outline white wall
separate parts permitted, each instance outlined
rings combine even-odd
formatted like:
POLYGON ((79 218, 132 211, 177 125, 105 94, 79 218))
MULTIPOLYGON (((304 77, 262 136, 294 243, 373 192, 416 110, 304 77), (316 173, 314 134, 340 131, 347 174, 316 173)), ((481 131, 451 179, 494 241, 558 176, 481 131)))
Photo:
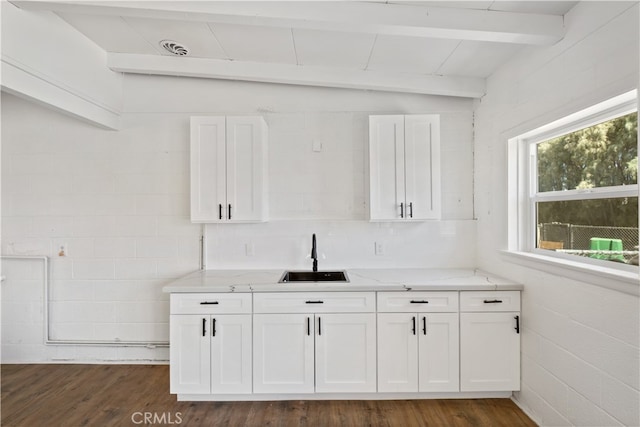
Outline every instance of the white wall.
MULTIPOLYGON (((168 121, 162 116, 129 115, 125 118, 124 129, 118 132, 103 130, 12 96, 2 95, 2 255, 45 255, 51 257, 51 338, 66 340, 166 341, 168 337, 168 297, 160 291, 168 281, 198 268, 200 228, 188 222, 188 121, 168 121), (66 256, 57 256, 63 246, 66 256)), ((168 359, 166 349, 43 346, 42 265, 36 261, 3 259, 1 272, 7 279, 2 285, 2 357, 4 362, 29 362, 53 360, 107 360, 168 359)))
POLYGON ((507 138, 637 87, 639 76, 638 2, 581 2, 565 16, 567 35, 564 40, 549 48, 531 48, 494 74, 487 82, 487 95, 478 102, 475 120, 475 150, 476 214, 478 218, 478 260, 480 268, 523 282, 522 391, 516 394, 516 400, 541 426, 574 425, 581 426, 640 425, 639 334, 640 314, 638 297, 507 263, 499 253, 507 247, 507 138))
POLYGON ((262 114, 269 125, 269 223, 257 225, 207 225, 207 268, 308 268, 311 234, 317 233, 325 268, 414 266, 468 267, 475 264, 473 206, 472 101, 463 99, 404 94, 236 82, 223 82, 182 79, 176 84, 176 78, 127 76, 125 87, 127 95, 126 111, 168 114, 262 114), (437 113, 441 115, 443 190, 443 221, 414 224, 371 224, 366 221, 368 115, 386 113, 437 113), (374 255, 374 241, 385 243, 385 256, 374 255), (322 152, 313 152, 313 141, 322 143, 322 152), (252 255, 247 255, 246 245, 252 246, 252 255), (213 95, 203 97, 203 90, 213 95))
MULTIPOLYGON (((51 338, 65 340, 142 341, 168 341, 168 297, 160 291, 167 282, 199 268, 200 225, 189 223, 188 179, 189 116, 206 114, 264 114, 270 127, 270 214, 273 220, 265 224, 208 226, 209 268, 275 268, 308 267, 311 232, 318 233, 321 266, 474 266, 475 226, 473 215, 472 102, 468 100, 400 94, 165 77, 126 76, 122 131, 105 131, 12 96, 2 97, 2 255, 46 255, 51 257, 51 338), (442 154, 445 173, 443 221, 404 225, 370 224, 365 220, 365 153, 368 113, 442 113, 442 154), (373 256, 373 238, 385 242, 386 256, 373 256), (322 153, 311 152, 313 139, 323 141, 322 153), (253 242, 255 255, 246 257, 245 242, 253 242), (290 163, 300 165, 293 174, 284 172, 290 163), (325 169, 336 162, 340 168, 325 169), (66 256, 57 256, 62 246, 66 256)), ((167 360, 166 349, 43 345, 42 272, 37 261, 4 259, 2 274, 8 278, 2 285, 2 362, 167 360)))

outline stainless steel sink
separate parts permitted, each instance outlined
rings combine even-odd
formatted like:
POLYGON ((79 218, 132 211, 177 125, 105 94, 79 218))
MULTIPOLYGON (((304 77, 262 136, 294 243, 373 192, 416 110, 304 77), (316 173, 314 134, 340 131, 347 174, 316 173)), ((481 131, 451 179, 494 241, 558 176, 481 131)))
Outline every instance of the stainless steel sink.
POLYGON ((345 271, 285 271, 279 282, 279 283, 300 282, 350 282, 345 271))

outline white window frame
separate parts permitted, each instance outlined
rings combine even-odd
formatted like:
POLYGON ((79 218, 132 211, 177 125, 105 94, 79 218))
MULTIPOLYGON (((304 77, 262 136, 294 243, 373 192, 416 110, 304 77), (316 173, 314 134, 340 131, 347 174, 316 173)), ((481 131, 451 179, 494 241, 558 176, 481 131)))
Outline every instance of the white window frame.
POLYGON ((638 111, 637 89, 529 131, 508 140, 508 159, 509 167, 508 186, 509 196, 508 249, 505 253, 508 259, 532 267, 596 284, 640 295, 640 276, 638 267, 609 261, 577 256, 536 247, 537 235, 536 204, 540 202, 593 199, 619 197, 638 197, 640 193, 638 184, 632 185, 563 191, 537 192, 537 144, 593 125, 638 111))

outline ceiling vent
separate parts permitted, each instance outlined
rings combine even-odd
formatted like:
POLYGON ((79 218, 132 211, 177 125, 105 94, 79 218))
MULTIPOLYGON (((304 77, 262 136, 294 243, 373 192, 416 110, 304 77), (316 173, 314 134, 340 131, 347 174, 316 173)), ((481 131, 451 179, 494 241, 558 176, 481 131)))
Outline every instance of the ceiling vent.
POLYGON ((185 46, 175 41, 169 40, 163 40, 159 43, 164 49, 173 54, 179 56, 187 56, 189 53, 189 49, 185 46))

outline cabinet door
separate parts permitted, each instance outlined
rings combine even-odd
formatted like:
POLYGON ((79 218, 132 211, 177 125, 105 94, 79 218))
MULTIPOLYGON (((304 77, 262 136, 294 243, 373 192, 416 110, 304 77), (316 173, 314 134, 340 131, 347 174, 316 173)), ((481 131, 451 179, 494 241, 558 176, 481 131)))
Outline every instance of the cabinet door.
POLYGON ((375 313, 362 313, 360 314, 322 314, 316 316, 316 392, 376 392, 376 328, 375 313))
POLYGON ((251 315, 216 315, 211 317, 211 393, 231 394, 238 393, 251 393, 252 389, 251 366, 251 315))
POLYGON ((418 354, 417 325, 418 319, 416 313, 383 313, 377 315, 378 323, 377 327, 378 365, 378 392, 418 392, 418 354))
POLYGON ((172 315, 170 321, 170 393, 199 394, 210 394, 210 366, 210 336, 211 326, 209 316, 191 315, 172 315))
POLYGON ((191 207, 191 222, 217 222, 221 220, 220 215, 226 203, 226 150, 225 117, 191 117, 191 126, 190 155, 191 207))
POLYGON ((485 313, 460 313, 460 360, 461 391, 515 391, 520 389, 520 335, 516 329, 518 312, 489 312, 485 313))
POLYGON ((419 317, 418 353, 419 392, 450 392, 459 391, 459 330, 458 313, 421 313, 419 317))
POLYGON ((253 341, 254 356, 253 365, 253 387, 254 393, 314 393, 314 323, 313 315, 305 314, 254 314, 253 341))
POLYGON ((227 144, 227 203, 225 207, 225 215, 228 220, 235 221, 258 221, 266 219, 266 145, 267 141, 266 124, 262 117, 227 117, 226 122, 227 144))
POLYGON ((384 116, 370 116, 369 129, 369 137, 370 213, 370 220, 401 220, 401 203, 404 217, 405 203, 405 190, 404 175, 405 154, 404 141, 405 137, 404 116, 400 115, 388 115, 384 116))
POLYGON ((406 115, 405 120, 405 161, 406 209, 406 216, 410 219, 422 220, 429 219, 438 219, 440 215, 440 166, 439 115, 406 115))

